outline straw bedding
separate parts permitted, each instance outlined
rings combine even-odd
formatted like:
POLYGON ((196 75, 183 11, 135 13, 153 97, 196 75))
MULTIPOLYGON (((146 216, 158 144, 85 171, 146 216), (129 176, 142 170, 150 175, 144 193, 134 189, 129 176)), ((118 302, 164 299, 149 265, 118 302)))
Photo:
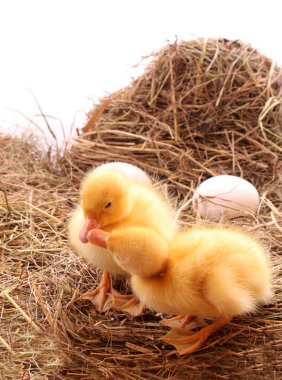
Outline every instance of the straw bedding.
MULTIPOLYGON (((280 379, 282 370, 281 341, 282 326, 281 309, 282 302, 281 281, 282 256, 281 115, 281 70, 257 52, 238 41, 214 40, 197 40, 169 45, 152 56, 145 73, 126 88, 102 100, 89 115, 89 121, 75 145, 61 157, 53 157, 41 150, 41 143, 31 137, 18 139, 5 136, 0 137, 0 240, 0 287, 1 291, 0 358, 0 379, 212 379, 280 379), (210 338, 202 349, 188 357, 180 357, 159 339, 167 329, 159 324, 160 316, 146 311, 142 317, 131 319, 121 313, 111 311, 105 314, 98 313, 90 301, 79 299, 82 293, 96 286, 99 280, 99 271, 88 266, 73 253, 67 241, 66 223, 73 206, 77 202, 79 182, 86 168, 113 159, 135 163, 166 184, 170 195, 176 199, 181 210, 181 219, 184 224, 196 223, 190 200, 195 186, 210 175, 224 173, 242 175, 256 185, 262 196, 260 211, 258 217, 239 219, 234 222, 255 231, 266 243, 270 250, 275 276, 275 296, 271 305, 259 309, 258 314, 236 319, 210 338)), ((116 278, 117 286, 126 286, 116 278)))

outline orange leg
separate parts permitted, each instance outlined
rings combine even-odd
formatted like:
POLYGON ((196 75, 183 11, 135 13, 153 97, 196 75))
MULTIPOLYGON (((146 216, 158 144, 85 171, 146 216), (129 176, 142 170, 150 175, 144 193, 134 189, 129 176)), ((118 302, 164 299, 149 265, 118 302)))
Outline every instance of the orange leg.
POLYGON ((109 272, 105 271, 104 270, 100 283, 96 289, 95 290, 84 293, 81 297, 83 299, 88 299, 92 301, 98 308, 99 312, 105 311, 109 308, 105 307, 108 293, 112 293, 113 289, 112 290, 112 285, 111 278, 109 272))
POLYGON ((174 345, 180 355, 190 354, 199 348, 208 338, 211 335, 222 327, 230 321, 230 319, 222 317, 223 318, 218 318, 215 322, 207 326, 203 327, 200 331, 196 332, 189 331, 181 334, 180 329, 178 329, 178 333, 176 333, 177 329, 174 329, 161 339, 168 343, 174 345))

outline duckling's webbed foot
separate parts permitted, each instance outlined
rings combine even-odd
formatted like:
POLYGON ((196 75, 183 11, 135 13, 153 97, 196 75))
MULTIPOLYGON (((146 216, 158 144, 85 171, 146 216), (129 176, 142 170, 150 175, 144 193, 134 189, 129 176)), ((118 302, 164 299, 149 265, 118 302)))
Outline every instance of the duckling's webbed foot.
POLYGON ((112 300, 112 304, 111 306, 112 308, 117 310, 126 312, 130 314, 130 315, 134 317, 138 316, 142 313, 143 309, 143 307, 138 298, 134 295, 123 295, 114 290, 111 295, 112 300))
POLYGON ((104 271, 100 283, 97 288, 92 291, 87 292, 82 295, 81 298, 83 299, 87 299, 91 300, 96 307, 97 307, 100 312, 104 312, 108 310, 110 308, 111 304, 108 299, 108 294, 112 293, 113 291, 111 277, 109 273, 110 272, 104 271))
POLYGON ((179 354, 182 355, 189 354, 197 350, 208 338, 211 335, 218 330, 224 325, 230 321, 226 318, 219 318, 213 323, 209 325, 204 327, 200 330, 196 332, 191 330, 187 330, 187 328, 174 328, 167 334, 162 338, 162 340, 174 346, 179 354))
POLYGON ((194 322, 192 325, 192 323, 196 318, 197 317, 189 314, 185 315, 180 314, 180 315, 167 319, 162 319, 160 323, 165 326, 168 326, 174 328, 183 328, 187 326, 190 330, 191 329, 197 326, 196 325, 194 322))
POLYGON ((139 300, 136 296, 132 295, 122 295, 117 291, 113 289, 112 284, 111 277, 109 272, 104 271, 99 285, 95 290, 84 293, 81 297, 83 299, 90 299, 100 312, 105 312, 111 308, 129 313, 131 316, 136 317, 142 313, 143 308, 139 300))

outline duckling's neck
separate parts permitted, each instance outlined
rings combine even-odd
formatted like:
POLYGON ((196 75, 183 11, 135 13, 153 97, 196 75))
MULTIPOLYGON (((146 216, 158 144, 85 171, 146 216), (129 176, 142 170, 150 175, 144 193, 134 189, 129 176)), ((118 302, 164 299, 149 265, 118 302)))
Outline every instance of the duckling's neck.
POLYGON ((169 265, 169 258, 167 258, 164 262, 161 268, 154 273, 150 274, 152 275, 144 276, 145 277, 153 279, 162 278, 166 275, 169 265))
MULTIPOLYGON (((148 281, 153 280, 161 280, 166 276, 169 266, 169 259, 167 258, 163 263, 161 266, 155 266, 155 269, 153 264, 154 263, 149 263, 150 267, 150 271, 146 268, 145 267, 143 271, 139 269, 141 268, 140 267, 131 273, 132 276, 139 277, 140 279, 148 281)), ((148 258, 145 260, 149 261, 148 258)))

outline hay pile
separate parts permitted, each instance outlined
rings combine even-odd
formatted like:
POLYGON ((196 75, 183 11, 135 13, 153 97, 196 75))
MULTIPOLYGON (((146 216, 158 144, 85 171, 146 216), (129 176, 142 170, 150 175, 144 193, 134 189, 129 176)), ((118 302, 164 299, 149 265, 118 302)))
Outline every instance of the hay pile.
MULTIPOLYGON (((281 342, 282 324, 281 312, 282 300, 281 282, 282 264, 282 197, 281 174, 278 169, 281 162, 281 140, 279 83, 281 72, 270 61, 240 42, 212 41, 188 42, 169 46, 157 54, 144 75, 135 81, 130 86, 106 99, 95 109, 78 142, 64 157, 55 158, 43 152, 38 141, 0 136, 0 299, 1 309, 0 332, 0 378, 4 380, 21 379, 176 379, 280 379, 282 370, 281 342), (99 273, 75 256, 68 244, 66 232, 66 221, 78 197, 78 185, 85 168, 111 159, 120 159, 137 164, 163 180, 179 201, 191 196, 194 186, 202 179, 214 173, 242 174, 257 185, 262 195, 260 215, 252 219, 238 219, 237 223, 256 231, 270 248, 275 272, 281 274, 275 285, 275 297, 272 304, 259 310, 258 314, 237 319, 210 338, 201 350, 188 357, 180 357, 159 339, 167 330, 158 323, 161 317, 149 312, 133 320, 118 312, 98 313, 90 301, 80 299, 81 294, 97 285, 99 273)), ((183 214, 183 222, 195 223, 195 219, 189 203, 183 214)))
POLYGON ((72 152, 73 161, 84 167, 109 160, 119 159, 134 163, 169 183, 180 197, 202 180, 212 175, 223 173, 242 175, 253 182, 255 186, 264 187, 268 182, 277 180, 277 166, 279 156, 282 152, 282 115, 281 111, 282 97, 282 70, 269 60, 250 47, 238 41, 216 40, 204 40, 200 39, 168 45, 151 57, 151 62, 141 77, 135 80, 127 87, 109 96, 93 109, 88 122, 72 152))

